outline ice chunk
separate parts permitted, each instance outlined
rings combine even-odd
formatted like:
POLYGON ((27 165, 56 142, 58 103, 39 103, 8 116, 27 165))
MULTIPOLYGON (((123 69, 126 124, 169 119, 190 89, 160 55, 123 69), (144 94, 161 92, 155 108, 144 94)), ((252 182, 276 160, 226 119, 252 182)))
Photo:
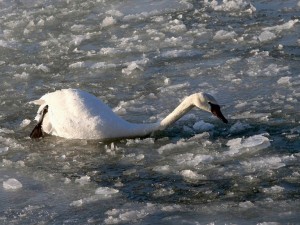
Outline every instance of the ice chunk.
POLYGON ((83 199, 81 199, 79 200, 74 201, 69 205, 71 206, 78 207, 82 206, 84 202, 83 203, 83 199))
POLYGON ((171 170, 169 165, 166 165, 162 166, 155 166, 153 169, 153 171, 164 173, 169 172, 171 170))
POLYGON ((156 197, 162 197, 171 195, 175 193, 175 191, 171 188, 161 188, 159 189, 155 191, 154 190, 153 196, 156 197))
POLYGON ((166 151, 168 151, 178 148, 183 147, 188 145, 189 144, 181 140, 180 140, 176 143, 171 143, 161 146, 157 151, 160 153, 158 154, 162 154, 166 151))
POLYGON ((271 188, 263 188, 263 192, 265 193, 272 194, 276 194, 284 191, 285 188, 277 185, 274 185, 276 186, 272 186, 271 188))
POLYGON ((281 77, 277 82, 278 84, 283 85, 290 85, 291 84, 290 81, 291 77, 287 76, 283 77, 281 77))
POLYGON ((116 194, 120 191, 118 190, 113 188, 105 187, 100 187, 96 189, 95 194, 98 195, 110 196, 114 194, 116 194))
POLYGON ((239 207, 244 208, 250 208, 254 207, 254 204, 250 201, 244 201, 246 202, 241 202, 239 203, 239 207))
POLYGON ((9 147, 0 147, 0 154, 8 151, 9 149, 9 147))
POLYGON ((229 155, 241 154, 245 152, 250 152, 248 151, 254 152, 263 149, 267 148, 271 145, 269 139, 261 134, 259 135, 257 135, 251 136, 245 139, 241 138, 239 138, 233 139, 228 141, 226 145, 230 147, 229 148, 230 150, 226 153, 229 155))
POLYGON ((106 17, 104 20, 103 20, 101 25, 102 27, 106 27, 116 24, 117 21, 111 16, 106 17))
POLYGON ((180 173, 183 177, 184 178, 188 180, 189 181, 196 181, 201 179, 205 179, 207 178, 203 175, 201 175, 191 170, 184 170, 180 172, 180 173))
POLYGON ((234 31, 230 31, 220 30, 219 32, 218 30, 213 38, 215 40, 222 41, 229 40, 233 40, 237 35, 234 31))
POLYGON ((16 190, 22 188, 23 184, 22 186, 21 182, 14 178, 11 178, 5 181, 3 181, 3 188, 7 190, 16 190))
POLYGON ((270 27, 263 28, 264 31, 271 31, 282 32, 280 31, 291 29, 295 24, 299 22, 299 19, 294 19, 296 20, 291 20, 283 24, 270 27))
POLYGON ((89 183, 90 181, 90 177, 86 175, 87 176, 83 176, 79 178, 75 179, 75 183, 79 183, 81 185, 85 185, 89 183))
POLYGON ((214 0, 210 1, 211 0, 204 0, 205 5, 209 6, 215 10, 218 11, 226 11, 231 12, 238 11, 247 12, 251 14, 252 13, 256 11, 256 8, 251 4, 246 1, 242 0, 223 0, 223 2, 219 4, 218 1, 214 0))
POLYGON ((267 30, 265 31, 263 31, 258 37, 259 41, 261 42, 265 42, 270 41, 276 38, 276 35, 273 33, 267 30))
POLYGON ((20 73, 22 74, 15 74, 14 77, 18 79, 27 79, 29 76, 29 74, 25 72, 20 73))
POLYGON ((0 133, 9 134, 13 134, 14 132, 15 131, 5 128, 0 128, 0 133))
POLYGON ((251 170, 251 171, 255 170, 270 169, 278 169, 285 166, 286 164, 282 161, 283 160, 279 157, 274 156, 274 157, 263 158, 257 159, 253 159, 248 162, 241 162, 242 165, 247 168, 251 170))
POLYGON ((28 119, 24 119, 20 124, 20 127, 23 128, 27 127, 31 122, 32 121, 28 119))
POLYGON ((137 69, 142 70, 144 69, 135 62, 131 62, 127 67, 127 68, 122 69, 122 73, 128 75, 130 75, 133 71, 137 69))
POLYGON ((50 71, 50 69, 46 66, 43 64, 41 64, 36 67, 37 69, 42 71, 46 73, 50 71))
POLYGON ((157 212, 157 208, 154 204, 148 203, 144 206, 139 204, 138 206, 132 207, 127 208, 129 204, 126 205, 127 207, 123 209, 115 209, 110 210, 105 213, 108 217, 104 220, 105 224, 133 224, 133 223, 157 212))
POLYGON ((198 132, 203 132, 211 130, 214 128, 214 125, 209 123, 207 123, 201 120, 201 121, 196 122, 193 126, 193 129, 198 132))
POLYGON ((69 68, 73 68, 71 69, 78 68, 82 68, 86 66, 86 63, 81 61, 79 62, 73 63, 69 65, 69 68))
POLYGON ((175 159, 179 165, 185 165, 194 167, 200 164, 200 163, 204 163, 211 162, 213 159, 213 157, 209 155, 199 154, 195 155, 192 153, 187 153, 183 154, 180 154, 176 156, 175 155, 175 159))

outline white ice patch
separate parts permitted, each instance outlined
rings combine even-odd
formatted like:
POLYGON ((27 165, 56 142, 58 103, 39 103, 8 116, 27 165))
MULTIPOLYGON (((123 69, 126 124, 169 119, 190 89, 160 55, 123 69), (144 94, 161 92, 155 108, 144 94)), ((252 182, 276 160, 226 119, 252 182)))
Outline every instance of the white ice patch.
POLYGON ((258 37, 258 39, 260 42, 264 42, 271 41, 276 38, 276 35, 273 33, 267 30, 263 31, 258 37))
POLYGON ((196 155, 192 153, 186 153, 184 154, 180 154, 175 156, 174 158, 178 165, 189 166, 193 167, 197 166, 201 163, 207 163, 211 162, 214 158, 213 157, 209 155, 197 154, 196 155))
POLYGON ((9 149, 9 147, 0 147, 0 154, 8 151, 9 149))
POLYGON ((234 39, 237 35, 234 31, 230 31, 221 30, 217 31, 213 38, 215 40, 219 41, 234 40, 234 39))
POLYGON ((286 165, 283 161, 282 158, 275 156, 271 156, 273 157, 254 159, 252 159, 248 161, 242 162, 241 163, 245 168, 251 171, 255 171, 257 170, 259 171, 267 169, 278 169, 285 166, 286 165))
POLYGON ((263 192, 269 194, 277 194, 283 192, 285 189, 286 188, 276 185, 274 186, 273 186, 269 188, 263 188, 263 192))
POLYGON ((3 181, 3 188, 6 190, 17 190, 21 188, 23 187, 21 186, 23 186, 21 182, 14 178, 11 178, 5 181, 3 181))
POLYGON ((277 84, 282 85, 289 85, 292 83, 290 81, 292 77, 286 76, 285 77, 281 77, 277 82, 277 84))
POLYGON ((70 206, 76 207, 80 207, 87 204, 99 201, 104 199, 108 199, 113 197, 114 195, 118 194, 119 191, 117 189, 106 187, 100 187, 95 190, 95 195, 77 200, 74 201, 70 203, 70 206))
POLYGON ((154 171, 162 173, 166 173, 171 171, 171 169, 169 165, 166 165, 162 166, 156 166, 153 168, 153 172, 154 171))
POLYGON ((140 205, 136 207, 132 207, 121 209, 113 209, 106 212, 107 217, 104 221, 105 224, 125 224, 123 223, 129 224, 133 223, 144 218, 149 215, 153 214, 158 210, 156 206, 154 204, 148 203, 145 205, 140 205))
POLYGON ((192 143, 188 143, 182 140, 180 140, 176 143, 170 143, 162 146, 157 150, 159 153, 160 154, 164 154, 162 153, 166 152, 180 148, 186 147, 187 146, 191 144, 192 143))
POLYGON ((285 30, 289 30, 290 29, 293 27, 294 27, 295 24, 299 22, 299 19, 294 19, 296 20, 291 20, 283 24, 270 27, 263 28, 264 31, 273 31, 279 33, 285 30))
POLYGON ((128 66, 127 67, 123 69, 122 68, 122 73, 126 75, 129 75, 133 73, 133 71, 138 70, 136 69, 143 71, 144 68, 142 66, 146 65, 149 61, 149 59, 147 58, 143 58, 143 59, 135 61, 134 61, 124 64, 128 66))
POLYGON ((102 27, 106 27, 111 26, 117 23, 116 19, 115 19, 111 16, 106 17, 104 20, 103 20, 101 25, 102 27))
POLYGON ((31 122, 32 121, 28 119, 24 119, 20 124, 20 128, 24 128, 28 126, 31 122))
POLYGON ((219 4, 217 0, 204 0, 205 5, 206 5, 217 11, 236 12, 236 11, 241 12, 247 12, 251 14, 256 11, 256 9, 252 4, 247 1, 243 0, 223 0, 222 3, 219 4))
POLYGON ((96 189, 95 193, 96 195, 111 196, 111 195, 119 193, 119 190, 113 188, 105 187, 100 187, 96 189))
POLYGON ((186 181, 189 181, 187 182, 192 181, 190 182, 197 181, 202 179, 206 179, 206 176, 199 174, 191 170, 182 170, 180 173, 186 181))
POLYGON ((87 176, 83 176, 79 178, 75 179, 75 183, 79 183, 81 185, 85 185, 89 183, 90 183, 90 177, 86 175, 87 176))
POLYGON ((0 128, 0 134, 3 134, 1 133, 6 134, 13 134, 14 132, 15 131, 5 128, 0 128))
POLYGON ((271 145, 269 139, 261 134, 259 135, 257 135, 251 136, 245 139, 241 138, 239 138, 233 139, 228 141, 226 145, 229 146, 229 151, 225 153, 228 155, 238 155, 247 152, 252 152, 252 153, 257 151, 260 150, 267 148, 271 145))
POLYGON ((28 73, 24 72, 20 73, 22 74, 15 74, 14 77, 18 79, 25 79, 23 80, 28 79, 29 75, 28 73))

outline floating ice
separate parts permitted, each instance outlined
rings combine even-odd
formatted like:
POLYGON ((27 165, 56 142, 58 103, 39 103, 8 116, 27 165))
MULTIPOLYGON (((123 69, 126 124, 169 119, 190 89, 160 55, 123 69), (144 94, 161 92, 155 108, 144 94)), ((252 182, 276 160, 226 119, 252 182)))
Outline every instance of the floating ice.
POLYGON ((102 27, 106 27, 116 24, 117 21, 111 16, 106 17, 104 20, 103 20, 101 25, 102 27))
POLYGON ((148 203, 145 205, 139 205, 135 207, 131 207, 122 209, 113 209, 106 212, 106 213, 108 217, 104 220, 105 224, 121 224, 128 223, 130 224, 144 218, 149 215, 153 214, 157 211, 157 207, 154 204, 148 203))
POLYGON ((0 133, 9 134, 13 134, 14 132, 15 131, 5 128, 0 128, 0 133))
POLYGON ((275 194, 283 192, 285 189, 286 188, 276 185, 274 186, 273 186, 270 188, 263 188, 263 192, 269 194, 275 194))
POLYGON ((133 71, 137 69, 142 70, 144 69, 135 62, 130 62, 132 63, 128 64, 127 68, 122 69, 122 73, 126 75, 128 75, 132 74, 133 71))
POLYGON ((250 160, 247 162, 241 162, 242 165, 246 168, 252 171, 255 170, 270 169, 278 169, 285 166, 286 165, 283 161, 282 158, 275 156, 271 156, 273 157, 254 159, 250 160))
POLYGON ((77 200, 74 201, 70 203, 70 206, 76 207, 80 207, 86 204, 87 204, 99 201, 105 199, 111 198, 111 197, 119 192, 117 189, 106 187, 100 187, 95 190, 95 195, 77 200))
POLYGON ((209 6, 215 10, 218 11, 226 11, 230 12, 235 11, 241 11, 250 13, 250 14, 256 11, 256 8, 251 4, 247 1, 241 0, 222 0, 224 1, 220 4, 215 0, 209 1, 211 0, 204 0, 205 5, 209 6))
POLYGON ((211 130, 214 128, 214 125, 209 123, 207 123, 201 120, 201 121, 196 122, 193 126, 193 129, 198 132, 203 132, 211 130))
POLYGON ((24 72, 20 73, 22 74, 15 74, 14 77, 18 79, 28 79, 29 75, 28 73, 24 72))
POLYGON ((259 41, 261 42, 265 42, 270 41, 276 38, 276 35, 273 33, 267 30, 263 31, 258 37, 259 41))
POLYGON ((7 190, 16 190, 22 188, 23 185, 18 180, 14 178, 11 178, 5 181, 3 181, 3 188, 7 190))
POLYGON ((239 138, 233 139, 228 141, 226 145, 230 147, 229 148, 230 150, 226 153, 229 155, 241 154, 245 152, 255 152, 259 150, 267 148, 271 145, 269 139, 261 134, 259 135, 257 135, 251 136, 245 139, 241 138, 239 138))
POLYGON ((239 207, 244 208, 250 208, 254 207, 254 204, 250 201, 244 201, 246 202, 241 202, 239 203, 239 207))
POLYGON ((111 196, 111 195, 119 193, 119 190, 113 188, 105 187, 100 187, 96 189, 95 194, 98 195, 111 196))
POLYGON ((73 63, 69 65, 69 68, 75 68, 73 69, 78 68, 82 68, 86 66, 85 62, 81 62, 83 61, 79 62, 73 63))
POLYGON ((197 154, 196 155, 192 153, 186 153, 184 154, 180 154, 176 156, 175 155, 175 159, 179 165, 191 166, 194 167, 200 164, 201 163, 207 163, 212 161, 213 159, 213 157, 211 155, 197 154))
POLYGON ((153 171, 159 172, 163 173, 170 172, 170 170, 171 170, 169 165, 166 165, 162 166, 155 166, 153 169, 153 171))
POLYGON ((287 76, 283 77, 281 77, 277 82, 278 84, 283 85, 290 85, 291 84, 290 81, 291 77, 287 76))
POLYGON ((79 183, 81 185, 85 185, 89 183, 90 183, 90 177, 86 175, 87 176, 83 176, 79 178, 75 179, 75 183, 79 183))
POLYGON ((8 151, 9 149, 9 147, 0 147, 0 154, 8 151))
POLYGON ((161 146, 157 151, 160 153, 158 154, 162 154, 166 151, 169 151, 174 149, 179 148, 185 147, 191 144, 191 143, 186 142, 183 140, 179 140, 178 142, 174 144, 175 143, 171 143, 161 146))
POLYGON ((215 40, 222 41, 229 40, 233 40, 237 35, 234 31, 230 31, 220 30, 219 32, 218 30, 213 38, 215 40))
POLYGON ((203 175, 201 175, 191 170, 184 170, 179 173, 184 177, 182 178, 184 178, 188 181, 197 181, 201 179, 205 179, 207 178, 203 175))
POLYGON ((24 119, 20 124, 20 127, 23 128, 27 127, 31 122, 32 121, 28 119, 24 119))
POLYGON ((171 188, 161 188, 157 190, 155 192, 154 190, 153 196, 156 197, 160 197, 169 196, 175 193, 175 191, 171 188))
POLYGON ((296 20, 291 20, 283 24, 270 27, 263 28, 264 31, 269 31, 282 32, 280 31, 291 29, 295 24, 299 22, 299 19, 294 19, 296 20))

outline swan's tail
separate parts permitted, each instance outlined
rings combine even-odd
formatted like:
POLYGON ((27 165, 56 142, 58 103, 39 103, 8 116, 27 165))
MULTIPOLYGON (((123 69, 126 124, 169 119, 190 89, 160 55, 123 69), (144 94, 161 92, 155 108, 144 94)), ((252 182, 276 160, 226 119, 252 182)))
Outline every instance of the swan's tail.
POLYGON ((29 104, 42 105, 43 105, 47 102, 46 101, 42 99, 37 99, 39 100, 34 100, 29 102, 29 104))

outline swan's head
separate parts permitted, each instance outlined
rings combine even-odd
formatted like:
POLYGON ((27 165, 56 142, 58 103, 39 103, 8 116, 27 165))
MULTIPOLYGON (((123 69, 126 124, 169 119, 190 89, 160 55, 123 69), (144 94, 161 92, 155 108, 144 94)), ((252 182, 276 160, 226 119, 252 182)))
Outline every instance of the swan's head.
POLYGON ((202 93, 199 93, 195 94, 194 101, 194 105, 199 108, 205 111, 211 112, 212 114, 216 116, 225 123, 228 123, 228 121, 223 115, 221 111, 220 106, 213 96, 212 96, 209 94, 201 92, 202 93))

